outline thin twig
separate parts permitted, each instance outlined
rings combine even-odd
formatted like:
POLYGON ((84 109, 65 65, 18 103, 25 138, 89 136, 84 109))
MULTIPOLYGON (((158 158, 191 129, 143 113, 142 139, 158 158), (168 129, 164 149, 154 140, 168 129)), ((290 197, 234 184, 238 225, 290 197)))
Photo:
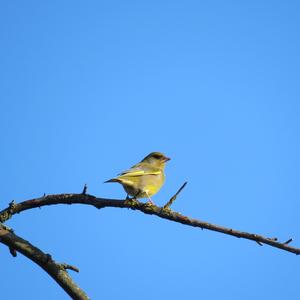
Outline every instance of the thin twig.
POLYGON ((14 248, 10 247, 9 248, 10 253, 13 257, 17 257, 17 252, 14 248))
POLYGON ((59 265, 65 270, 66 270, 68 269, 73 271, 79 273, 80 269, 75 266, 64 263, 59 265))
POLYGON ((85 184, 83 189, 82 194, 85 195, 87 191, 87 184, 85 184))
POLYGON ((187 182, 185 182, 175 194, 175 195, 171 197, 171 198, 163 207, 163 209, 169 208, 173 203, 176 199, 179 194, 184 188, 186 186, 187 182))

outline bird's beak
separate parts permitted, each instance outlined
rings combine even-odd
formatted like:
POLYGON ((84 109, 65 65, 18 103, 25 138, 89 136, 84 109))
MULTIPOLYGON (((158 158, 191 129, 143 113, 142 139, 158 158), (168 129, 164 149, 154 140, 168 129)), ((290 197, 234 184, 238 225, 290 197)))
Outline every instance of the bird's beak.
POLYGON ((172 159, 168 157, 165 157, 164 160, 164 162, 166 162, 172 159))

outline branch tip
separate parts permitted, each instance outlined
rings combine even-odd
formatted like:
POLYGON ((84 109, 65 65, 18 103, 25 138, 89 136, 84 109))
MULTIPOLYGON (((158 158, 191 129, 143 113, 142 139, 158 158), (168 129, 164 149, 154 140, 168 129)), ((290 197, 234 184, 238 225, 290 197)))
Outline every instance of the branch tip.
POLYGON ((14 257, 18 256, 17 255, 17 252, 14 248, 10 247, 9 248, 10 254, 14 257))
POLYGON ((60 264, 61 267, 65 270, 67 270, 68 269, 73 271, 79 273, 80 269, 75 266, 70 265, 65 263, 60 264))

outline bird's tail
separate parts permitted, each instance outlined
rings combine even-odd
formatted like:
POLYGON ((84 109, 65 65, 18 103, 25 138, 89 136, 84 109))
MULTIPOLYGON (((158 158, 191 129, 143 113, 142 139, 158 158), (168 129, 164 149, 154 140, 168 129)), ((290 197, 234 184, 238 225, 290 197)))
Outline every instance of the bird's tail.
POLYGON ((120 181, 116 178, 111 178, 113 179, 110 179, 104 182, 105 183, 118 182, 120 181))

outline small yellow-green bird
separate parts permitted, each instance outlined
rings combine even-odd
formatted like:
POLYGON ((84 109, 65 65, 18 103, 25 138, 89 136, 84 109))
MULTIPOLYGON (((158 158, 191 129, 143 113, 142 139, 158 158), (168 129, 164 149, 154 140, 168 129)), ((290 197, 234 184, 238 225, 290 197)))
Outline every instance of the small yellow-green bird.
POLYGON ((112 182, 116 182, 121 184, 126 192, 128 199, 128 195, 132 196, 134 199, 143 198, 148 198, 151 203, 153 203, 151 197, 159 191, 164 183, 165 179, 164 169, 165 167, 165 163, 171 159, 159 152, 153 152, 148 155, 140 162, 133 166, 128 170, 121 173, 116 177, 109 180, 105 181, 105 183, 112 182))

